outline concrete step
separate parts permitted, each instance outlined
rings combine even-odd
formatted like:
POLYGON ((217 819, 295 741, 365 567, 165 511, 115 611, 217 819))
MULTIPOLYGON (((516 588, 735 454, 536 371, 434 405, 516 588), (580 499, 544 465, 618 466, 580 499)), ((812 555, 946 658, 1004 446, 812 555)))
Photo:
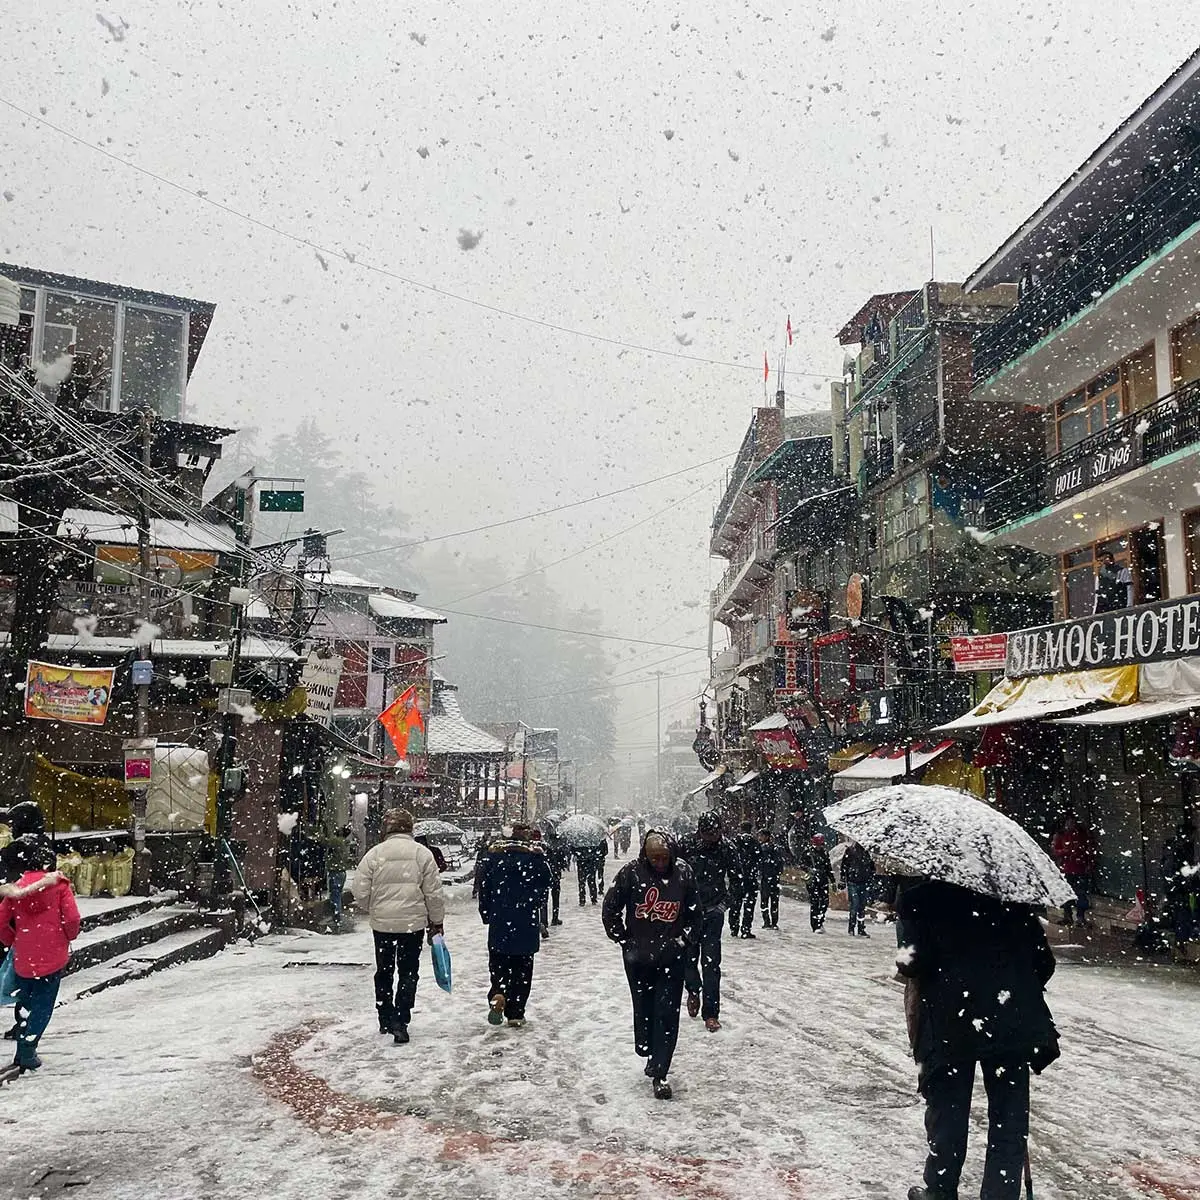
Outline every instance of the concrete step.
POLYGON ((84 931, 72 946, 71 959, 67 968, 68 974, 88 969, 106 961, 129 956, 134 951, 174 934, 206 925, 205 917, 194 909, 178 907, 154 907, 131 917, 84 931))
POLYGON ((81 930, 88 931, 102 926, 116 924, 167 906, 176 905, 179 893, 172 891, 156 893, 150 897, 130 896, 120 898, 76 897, 81 916, 81 930))
POLYGON ((112 987, 144 978, 174 965, 212 957, 227 945, 228 933, 225 928, 203 925, 164 936, 133 951, 129 955, 104 961, 95 966, 72 972, 62 985, 62 1002, 81 999, 112 987))

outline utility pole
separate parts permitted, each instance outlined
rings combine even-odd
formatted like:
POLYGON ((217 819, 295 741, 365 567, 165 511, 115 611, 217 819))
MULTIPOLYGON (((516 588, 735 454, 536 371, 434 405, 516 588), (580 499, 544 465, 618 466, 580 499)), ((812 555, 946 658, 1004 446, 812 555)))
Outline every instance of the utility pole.
POLYGON ((661 719, 662 715, 661 688, 662 671, 657 671, 656 676, 656 690, 657 708, 655 756, 656 776, 656 803, 661 803, 662 793, 661 765, 662 741, 661 719))
MULTIPOLYGON (((149 720, 149 696, 153 670, 150 659, 152 644, 153 571, 149 496, 154 416, 151 409, 142 410, 140 421, 141 445, 141 478, 138 493, 138 538, 139 560, 138 587, 138 614, 141 622, 138 633, 137 659, 132 671, 135 690, 135 731, 139 749, 150 752, 152 777, 154 749, 148 738, 149 720)), ((152 779, 139 780, 131 793, 131 821, 134 849, 132 892, 136 895, 149 895, 151 882, 151 861, 145 843, 148 790, 152 779)))

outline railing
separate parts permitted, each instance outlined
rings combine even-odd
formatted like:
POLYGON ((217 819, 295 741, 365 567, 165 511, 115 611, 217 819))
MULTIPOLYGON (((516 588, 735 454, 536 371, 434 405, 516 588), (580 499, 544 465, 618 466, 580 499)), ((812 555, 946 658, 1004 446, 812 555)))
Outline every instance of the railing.
POLYGON ((741 583, 749 563, 756 561, 763 561, 775 553, 777 542, 776 527, 755 526, 742 541, 736 550, 728 568, 712 594, 713 612, 721 611, 727 601, 731 592, 741 583))
POLYGON ((894 453, 891 439, 884 439, 881 444, 874 448, 867 450, 863 459, 863 468, 866 487, 870 487, 891 476, 894 472, 894 453))
POLYGON ((938 411, 934 409, 923 413, 907 424, 901 424, 897 431, 898 440, 902 443, 902 458, 905 464, 914 462, 927 452, 935 448, 938 442, 939 428, 938 411))
POLYGON ((1200 221, 1200 185, 1197 180, 1200 147, 1164 170, 1163 174, 1119 210, 1057 268, 1030 288, 1011 311, 993 324, 981 329, 974 338, 974 375, 978 383, 988 379, 1102 295, 1153 254, 1200 221))
POLYGON ((979 527, 993 530, 1058 503, 1107 480, 1119 476, 1190 445, 1200 443, 1200 380, 1187 384, 1151 406, 1127 416, 1072 447, 986 490, 979 527))
POLYGON ((752 420, 736 459, 723 496, 714 516, 712 528, 715 532, 720 529, 731 510, 737 496, 755 463, 757 447, 757 421, 752 420))
POLYGON ((891 322, 892 359, 898 358, 907 346, 923 333, 928 324, 927 289, 923 287, 901 308, 891 322))

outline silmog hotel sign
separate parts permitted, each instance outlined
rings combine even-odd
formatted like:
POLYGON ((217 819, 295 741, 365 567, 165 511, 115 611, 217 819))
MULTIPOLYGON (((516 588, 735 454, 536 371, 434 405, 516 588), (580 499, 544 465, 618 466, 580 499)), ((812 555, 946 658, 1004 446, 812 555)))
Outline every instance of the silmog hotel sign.
POLYGON ((1162 661, 1200 654, 1200 595, 1192 595, 1042 627, 1009 633, 1005 676, 1016 678, 1162 661))
POLYGON ((1073 495, 1128 469, 1132 463, 1134 447, 1132 438, 1128 437, 1100 448, 1085 457, 1076 458, 1067 465, 1053 464, 1047 474, 1046 487, 1050 503, 1054 503, 1068 496, 1073 495))

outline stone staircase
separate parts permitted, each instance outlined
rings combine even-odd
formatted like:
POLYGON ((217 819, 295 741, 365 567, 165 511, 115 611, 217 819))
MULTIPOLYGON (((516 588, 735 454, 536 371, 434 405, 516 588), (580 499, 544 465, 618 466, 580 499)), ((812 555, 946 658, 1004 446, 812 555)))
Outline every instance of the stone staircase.
POLYGON ((72 946, 72 956, 60 991, 64 1000, 76 999, 149 975, 176 964, 208 958, 220 951, 234 936, 234 914, 230 912, 200 912, 193 906, 181 905, 175 892, 162 892, 149 897, 127 897, 120 900, 80 899, 81 933, 72 946))

